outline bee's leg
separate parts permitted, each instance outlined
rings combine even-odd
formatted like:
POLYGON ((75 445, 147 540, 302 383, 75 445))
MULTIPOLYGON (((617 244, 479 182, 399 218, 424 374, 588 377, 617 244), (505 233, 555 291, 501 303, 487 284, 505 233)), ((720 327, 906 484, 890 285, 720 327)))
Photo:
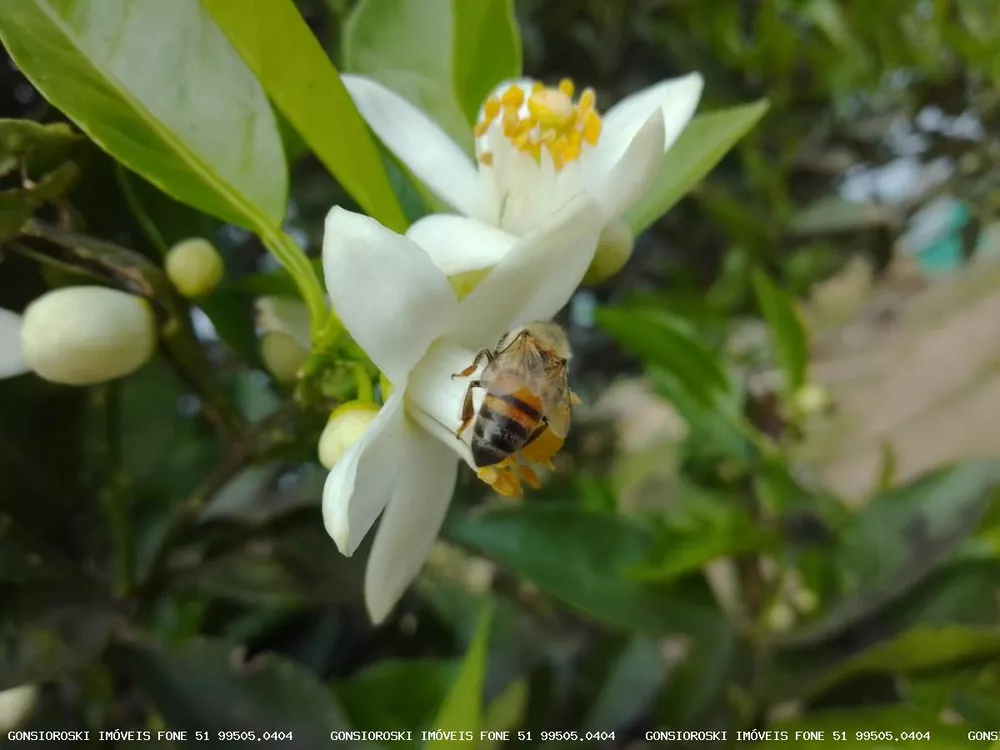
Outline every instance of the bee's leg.
POLYGON ((459 372, 451 375, 451 379, 455 379, 461 377, 469 377, 476 369, 485 357, 488 365, 493 359, 493 352, 488 349, 481 349, 476 355, 471 365, 459 372))
POLYGON ((574 392, 570 390, 569 395, 569 401, 571 405, 579 405, 583 403, 582 399, 574 392))
POLYGON ((456 433, 456 437, 460 437, 468 427, 475 415, 472 394, 473 388, 482 387, 479 380, 469 382, 464 399, 460 418, 461 423, 456 433))

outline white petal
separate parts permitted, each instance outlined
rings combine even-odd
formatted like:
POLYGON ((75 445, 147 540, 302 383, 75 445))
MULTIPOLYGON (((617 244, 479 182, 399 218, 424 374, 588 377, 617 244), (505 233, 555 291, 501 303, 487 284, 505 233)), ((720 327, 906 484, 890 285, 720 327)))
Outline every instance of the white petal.
MULTIPOLYGON (((662 157, 663 119, 661 112, 657 109, 635 135, 622 154, 610 163, 602 163, 592 186, 593 194, 601 203, 605 224, 610 224, 622 216, 643 194, 648 188, 658 171, 662 157)), ((597 155, 602 159, 610 156, 610 152, 601 152, 597 155)))
POLYGON ((408 372, 424 353, 431 342, 450 325, 457 311, 457 299, 446 278, 435 266, 425 251, 412 241, 387 229, 370 217, 333 207, 326 218, 323 255, 324 273, 333 308, 353 338, 394 385, 401 388, 408 372))
POLYGON ((424 249, 441 272, 450 277, 462 273, 490 268, 498 264, 517 242, 517 237, 488 224, 464 217, 447 214, 433 214, 420 219, 407 230, 406 235, 424 249))
POLYGON ((345 452, 328 476, 324 487, 322 509, 325 527, 343 555, 352 555, 388 501, 406 451, 405 415, 403 405, 403 390, 395 390, 361 438, 345 452))
POLYGON ((626 97, 604 114, 600 146, 605 148, 605 139, 609 140, 609 148, 613 143, 620 152, 655 111, 660 110, 663 115, 665 131, 664 152, 672 146, 693 116, 699 102, 704 83, 702 76, 696 72, 684 76, 663 81, 626 97))
MULTIPOLYGON (((466 432, 461 440, 455 435, 460 424, 462 407, 469 382, 473 377, 452 379, 452 375, 463 370, 471 364, 476 355, 475 351, 443 341, 437 341, 431 346, 426 355, 411 373, 406 392, 408 414, 445 445, 457 453, 470 467, 474 467, 468 441, 472 433, 466 432)), ((482 402, 483 394, 479 388, 473 391, 473 408, 477 411, 482 402)))
POLYGON ((461 302, 454 326, 444 338, 472 350, 495 345, 501 334, 522 323, 549 319, 565 305, 579 284, 593 258, 602 224, 602 211, 591 197, 578 195, 543 222, 539 227, 523 237, 492 272, 461 302))
POLYGON ((365 600, 372 621, 377 624, 383 621, 426 562, 443 522, 454 491, 458 464, 453 453, 417 425, 408 424, 407 449, 397 484, 380 523, 366 568, 365 585, 365 600))
POLYGON ((478 200, 478 183, 476 166, 436 123, 425 114, 393 91, 370 79, 353 75, 342 75, 341 78, 363 118, 389 150, 398 158, 438 197, 463 214, 474 213, 478 200))
POLYGON ((12 377, 30 371, 29 367, 23 356, 21 340, 21 316, 13 312, 0 308, 0 379, 12 377))
POLYGON ((308 308, 299 300, 291 297, 277 296, 266 296, 258 299, 256 303, 258 325, 265 331, 275 331, 289 335, 304 349, 311 350, 310 325, 308 308))

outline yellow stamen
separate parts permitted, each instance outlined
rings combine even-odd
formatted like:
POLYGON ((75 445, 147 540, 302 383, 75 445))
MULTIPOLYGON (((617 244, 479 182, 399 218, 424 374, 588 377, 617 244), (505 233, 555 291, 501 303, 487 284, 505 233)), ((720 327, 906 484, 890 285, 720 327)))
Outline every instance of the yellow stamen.
POLYGON ((485 166, 492 166, 493 162, 493 154, 490 152, 484 152, 479 155, 478 160, 479 163, 485 166))
POLYGON ((536 490, 541 489, 541 483, 537 475, 531 467, 523 465, 519 466, 519 472, 523 481, 532 488, 536 490))
POLYGON ((518 477, 511 469, 503 464, 480 468, 477 473, 478 478, 492 487, 494 491, 505 497, 518 497, 523 496, 523 490, 518 477))
MULTIPOLYGON (((492 96, 485 102, 483 116, 474 129, 475 137, 480 138, 488 132, 493 123, 499 121, 500 131, 515 149, 531 156, 535 161, 540 162, 543 148, 550 156, 556 171, 580 158, 587 148, 595 146, 599 140, 602 128, 601 116, 595 107, 596 97, 593 88, 584 88, 575 104, 572 98, 576 89, 572 80, 567 78, 560 81, 557 87, 549 87, 537 82, 532 85, 530 95, 518 85, 512 85, 497 96, 492 96)), ((485 166, 493 162, 480 160, 485 166)))
POLYGON ((520 457, 529 463, 543 465, 547 465, 551 460, 562 448, 564 440, 556 435, 552 430, 547 429, 520 452, 520 457))

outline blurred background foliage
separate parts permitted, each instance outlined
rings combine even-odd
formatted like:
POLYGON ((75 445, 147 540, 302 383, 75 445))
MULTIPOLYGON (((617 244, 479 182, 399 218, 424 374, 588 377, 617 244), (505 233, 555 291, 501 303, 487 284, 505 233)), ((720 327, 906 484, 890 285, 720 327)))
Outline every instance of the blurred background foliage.
MULTIPOLYGON (((517 0, 526 75, 553 82, 565 75, 596 88, 600 107, 663 78, 698 69, 707 79, 701 113, 767 98, 769 112, 713 171, 643 235, 622 274, 577 294, 564 315, 576 352, 572 377, 585 402, 553 479, 521 505, 505 506, 465 473, 443 535, 422 577, 382 628, 369 625, 360 597, 365 551, 342 559, 320 524, 318 504, 325 473, 314 460, 323 411, 299 408, 261 366, 252 302, 257 294, 293 290, 257 236, 176 202, 70 130, 4 123, 0 133, 0 240, 7 242, 0 268, 1 306, 19 310, 50 286, 78 282, 95 238, 133 251, 113 272, 156 286, 158 260, 169 245, 188 236, 208 236, 225 255, 227 280, 192 313, 202 352, 172 349, 128 379, 88 389, 67 389, 30 377, 0 382, 0 687, 40 685, 32 728, 291 729, 284 747, 318 747, 333 729, 506 728, 540 741, 543 729, 612 732, 591 747, 643 747, 650 729, 761 729, 932 730, 933 747, 965 746, 967 731, 1000 727, 1000 474, 995 347, 998 339, 993 227, 998 210, 1000 6, 989 0, 618 0, 517 0), (24 210, 45 222, 65 221, 83 235, 22 231, 24 210), (4 162, 28 142, 30 190, 4 162)), ((285 119, 279 118, 291 175, 286 231, 318 258, 323 218, 331 205, 357 206, 285 119)), ((335 63, 345 61, 355 1, 301 0, 297 7, 335 63)), ((0 118, 64 122, 5 56, 0 62, 0 118)), ((411 221, 430 208, 392 161, 390 176, 411 221)), ((434 45, 414 27, 410 45, 434 45)))

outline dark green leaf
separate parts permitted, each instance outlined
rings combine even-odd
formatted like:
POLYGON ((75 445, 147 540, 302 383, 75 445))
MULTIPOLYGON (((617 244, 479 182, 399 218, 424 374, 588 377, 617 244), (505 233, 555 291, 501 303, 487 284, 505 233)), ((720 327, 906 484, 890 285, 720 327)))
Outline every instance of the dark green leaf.
POLYGON ((701 600, 691 602, 680 592, 663 586, 630 578, 627 570, 647 558, 653 543, 653 536, 637 523, 612 514, 587 511, 576 505, 548 504, 523 505, 478 516, 451 516, 445 528, 450 538, 483 554, 584 614, 624 628, 656 633, 695 630, 714 619, 714 610, 701 600))
POLYGON ((664 156, 657 174, 652 184, 637 204, 627 212, 626 220, 633 234, 637 235, 664 214, 718 163, 741 137, 753 127, 768 110, 769 104, 765 99, 754 103, 698 116, 687 127, 678 140, 664 156))
POLYGON ((150 643, 135 641, 121 644, 122 665, 128 670, 171 729, 186 730, 188 739, 180 746, 196 748, 202 745, 195 737, 195 731, 207 731, 213 739, 219 731, 253 732, 260 742, 265 732, 286 731, 293 737, 262 744, 310 750, 327 745, 331 731, 345 729, 348 725, 332 691, 301 667, 269 652, 244 661, 243 650, 221 641, 198 638, 175 648, 162 648, 150 643))
POLYGON ((660 721, 670 727, 697 727, 702 718, 722 701, 728 686, 737 679, 734 673, 740 662, 740 641, 733 625, 720 614, 713 623, 685 637, 685 652, 682 660, 670 673, 660 697, 660 708, 657 714, 660 721))
MULTIPOLYGON (((470 731, 476 738, 483 727, 484 686, 488 661, 488 647, 493 609, 487 604, 481 611, 475 635, 464 658, 458 673, 432 723, 433 727, 445 729, 449 731, 470 731)), ((426 748, 450 747, 452 740, 433 740, 426 743, 426 748)))
POLYGON ((714 406, 731 398, 733 389, 729 378, 723 369, 719 358, 703 344, 697 331, 683 319, 660 310, 652 309, 637 309, 633 310, 604 308, 597 311, 596 322, 626 350, 643 359, 647 364, 664 368, 677 378, 690 396, 705 406, 714 406))
POLYGON ((389 183, 382 161, 371 137, 332 64, 291 0, 203 0, 204 4, 270 96, 322 163, 366 211, 390 229, 402 232, 408 225, 389 183))
POLYGON ((793 394, 806 383, 808 362, 808 343, 805 329, 794 305, 794 301, 774 284, 763 272, 755 269, 752 273, 752 281, 759 306, 768 326, 773 350, 784 374, 785 384, 788 394, 793 394))
POLYGON ((520 78, 522 68, 520 35, 517 27, 512 0, 479 0, 475 3, 464 0, 452 0, 454 17, 454 49, 453 58, 454 86, 458 103, 468 122, 474 123, 481 105, 491 90, 501 81, 520 78))
MULTIPOLYGON (((453 5, 460 0, 423 0, 419 4, 404 0, 361 0, 345 24, 343 32, 343 66, 345 71, 370 77, 402 96, 435 120, 455 142, 471 152, 473 143, 472 130, 456 96, 453 67, 458 51, 453 52, 455 28, 453 5)), ((475 20, 481 13, 469 11, 464 14, 475 20)))
POLYGON ((844 591, 841 601, 819 620, 778 639, 781 645, 797 647, 832 637, 857 621, 897 599, 941 564, 976 527, 981 517, 996 497, 996 487, 1000 480, 1000 462, 979 460, 937 470, 874 498, 845 529, 838 545, 837 559, 844 591))
POLYGON ((414 731, 423 728, 432 728, 430 721, 442 703, 458 673, 459 665, 451 661, 417 660, 399 661, 391 660, 379 662, 336 686, 336 691, 354 725, 360 729, 414 731))
POLYGON ((197 0, 137 0, 94 3, 83 0, 0 0, 0 38, 18 67, 47 98, 114 157, 179 199, 201 210, 247 228, 279 227, 283 218, 287 194, 287 171, 273 114, 262 89, 197 0))
POLYGON ((72 592, 36 583, 26 588, 0 586, 0 598, 3 602, 3 609, 0 613, 0 691, 27 683, 36 683, 62 678, 94 661, 104 650, 114 618, 113 609, 108 603, 87 597, 77 584, 72 592))

